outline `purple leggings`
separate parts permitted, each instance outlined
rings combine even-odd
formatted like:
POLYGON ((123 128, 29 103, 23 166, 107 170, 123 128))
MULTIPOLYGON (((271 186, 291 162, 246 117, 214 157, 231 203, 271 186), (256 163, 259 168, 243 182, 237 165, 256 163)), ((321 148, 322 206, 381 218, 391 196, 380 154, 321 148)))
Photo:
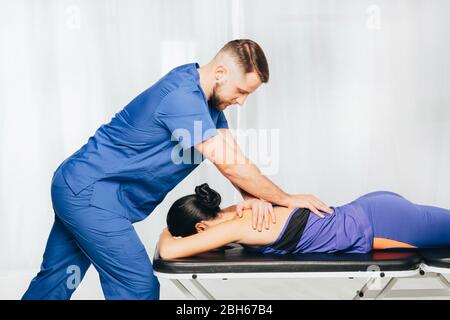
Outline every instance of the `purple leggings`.
POLYGON ((374 238, 383 238, 401 242, 420 248, 450 246, 450 210, 433 206, 416 204, 411 202, 400 195, 393 192, 385 191, 378 191, 363 195, 351 203, 361 206, 367 214, 372 225, 374 238))

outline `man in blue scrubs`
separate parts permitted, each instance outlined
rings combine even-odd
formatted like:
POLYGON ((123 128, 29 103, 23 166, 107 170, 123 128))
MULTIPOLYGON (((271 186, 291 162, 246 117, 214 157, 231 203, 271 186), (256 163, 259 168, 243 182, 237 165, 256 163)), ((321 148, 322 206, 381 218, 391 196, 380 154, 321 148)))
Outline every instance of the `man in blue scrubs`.
POLYGON ((153 274, 150 259, 132 224, 145 219, 173 188, 201 163, 204 157, 212 161, 224 176, 228 178, 241 192, 245 200, 239 207, 237 214, 241 214, 243 208, 253 209, 254 227, 260 231, 263 225, 269 229, 269 221, 276 222, 271 203, 287 206, 309 208, 319 215, 323 216, 319 211, 331 213, 331 209, 312 195, 290 195, 284 192, 263 175, 256 166, 243 155, 228 131, 228 123, 222 111, 231 104, 243 104, 247 96, 268 80, 269 76, 267 61, 261 48, 252 40, 234 40, 225 45, 210 63, 200 68, 197 63, 185 64, 174 69, 132 101, 107 124, 101 126, 84 146, 63 162, 54 173, 51 190, 55 221, 49 236, 40 270, 24 295, 22 299, 69 299, 92 263, 99 274, 105 299, 159 299, 159 282, 153 274))

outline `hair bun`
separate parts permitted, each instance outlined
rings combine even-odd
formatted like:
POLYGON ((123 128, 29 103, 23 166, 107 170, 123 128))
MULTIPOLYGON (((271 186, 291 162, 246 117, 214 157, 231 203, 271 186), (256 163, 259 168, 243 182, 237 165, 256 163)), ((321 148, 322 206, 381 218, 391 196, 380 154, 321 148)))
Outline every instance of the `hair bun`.
POLYGON ((196 187, 195 188, 195 193, 200 204, 206 208, 208 209, 212 209, 216 208, 220 205, 221 201, 221 198, 219 193, 212 189, 211 189, 207 183, 205 183, 196 187))

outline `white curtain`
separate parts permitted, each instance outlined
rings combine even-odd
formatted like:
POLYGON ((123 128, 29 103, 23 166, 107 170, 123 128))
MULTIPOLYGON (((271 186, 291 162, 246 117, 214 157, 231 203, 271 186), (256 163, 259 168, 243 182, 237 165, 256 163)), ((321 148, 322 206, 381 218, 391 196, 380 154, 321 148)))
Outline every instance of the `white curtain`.
MULTIPOLYGON (((292 193, 312 193, 330 205, 344 204, 365 193, 377 190, 391 190, 402 194, 414 202, 450 207, 450 46, 448 40, 450 2, 443 0, 385 0, 381 1, 351 0, 126 0, 0 0, 0 298, 18 298, 38 269, 53 219, 50 197, 50 180, 55 169, 63 160, 82 146, 101 124, 106 123, 133 98, 174 66, 195 61, 205 65, 223 44, 234 38, 252 38, 266 50, 272 79, 249 98, 244 107, 231 107, 226 113, 231 127, 235 129, 242 147, 281 188, 292 193)), ((240 201, 240 196, 212 165, 205 163, 175 188, 149 218, 135 225, 151 257, 165 218, 165 214, 172 201, 193 191, 195 185, 206 182, 223 194, 223 206, 240 201)))

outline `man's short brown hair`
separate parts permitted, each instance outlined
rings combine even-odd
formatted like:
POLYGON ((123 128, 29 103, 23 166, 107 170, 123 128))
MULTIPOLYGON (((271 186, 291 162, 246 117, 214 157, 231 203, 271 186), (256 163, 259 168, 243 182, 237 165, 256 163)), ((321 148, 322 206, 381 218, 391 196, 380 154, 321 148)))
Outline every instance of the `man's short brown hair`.
POLYGON ((267 61, 264 53, 261 47, 255 42, 251 40, 247 39, 239 39, 228 42, 219 52, 229 52, 236 58, 238 63, 245 73, 256 72, 263 83, 267 83, 269 79, 269 69, 267 61))

